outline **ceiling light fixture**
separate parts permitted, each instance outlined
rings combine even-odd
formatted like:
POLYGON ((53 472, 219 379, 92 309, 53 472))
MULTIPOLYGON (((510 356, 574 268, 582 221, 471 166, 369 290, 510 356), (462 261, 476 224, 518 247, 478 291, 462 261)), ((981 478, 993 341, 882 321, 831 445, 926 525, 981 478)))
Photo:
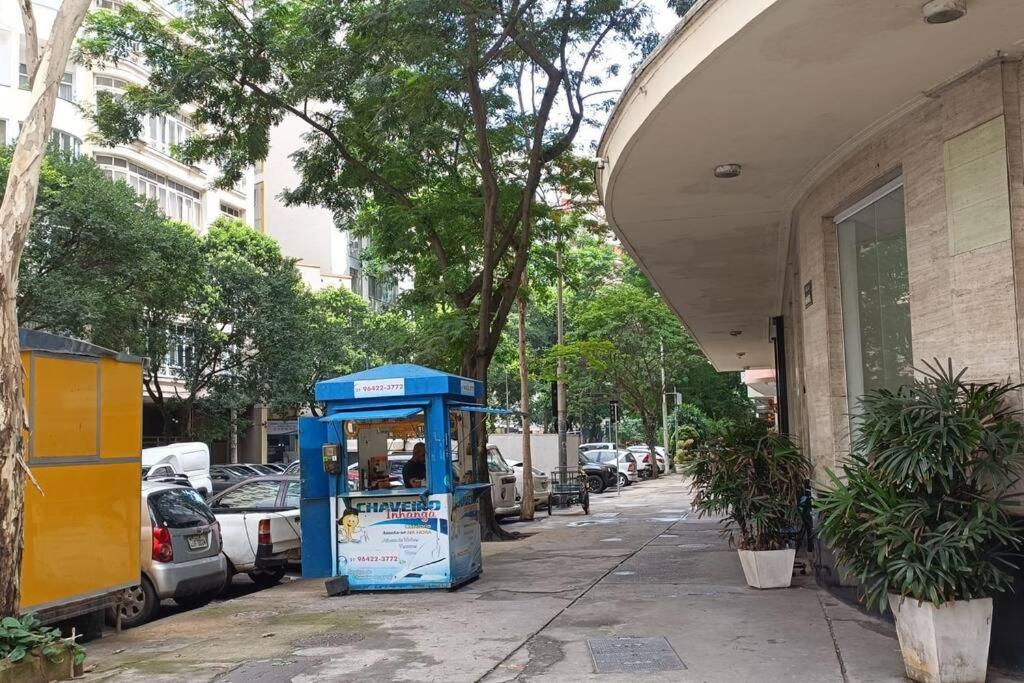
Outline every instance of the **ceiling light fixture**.
POLYGON ((735 178, 741 175, 742 167, 740 164, 724 164, 717 166, 714 170, 714 174, 716 178, 723 179, 735 178))
POLYGON ((963 17, 967 11, 966 0, 930 0, 924 4, 922 10, 925 21, 930 24, 941 24, 953 22, 963 17))

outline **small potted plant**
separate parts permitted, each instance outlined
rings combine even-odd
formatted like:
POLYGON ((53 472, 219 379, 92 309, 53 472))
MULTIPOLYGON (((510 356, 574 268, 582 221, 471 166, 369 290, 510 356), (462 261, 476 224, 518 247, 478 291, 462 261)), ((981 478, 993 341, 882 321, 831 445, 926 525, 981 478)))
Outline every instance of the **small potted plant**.
POLYGON ((0 621, 0 683, 29 683, 35 681, 42 683, 50 681, 70 679, 82 674, 82 664, 85 658, 85 650, 71 638, 63 638, 58 628, 44 627, 32 613, 17 617, 3 617, 0 621))
POLYGON ((695 450, 685 465, 685 473, 691 478, 692 504, 700 515, 723 515, 724 532, 737 550, 748 586, 762 589, 788 587, 791 583, 796 550, 791 543, 793 529, 799 525, 799 501, 809 474, 809 463, 792 439, 785 435, 769 434, 755 438, 733 434, 721 442, 695 450))
POLYGON ((1009 404, 1020 387, 1006 383, 971 383, 963 380, 966 369, 954 374, 951 361, 944 367, 936 360, 914 382, 894 392, 881 390, 864 397, 855 427, 852 456, 839 476, 831 472, 831 489, 820 493, 816 506, 821 515, 819 534, 846 568, 859 579, 867 606, 893 610, 907 674, 913 681, 934 682, 982 683, 986 676, 992 613, 992 596, 1011 588, 1014 559, 1021 549, 1020 526, 1008 513, 1005 504, 1010 487, 1017 481, 1024 465, 1024 429, 1009 404))

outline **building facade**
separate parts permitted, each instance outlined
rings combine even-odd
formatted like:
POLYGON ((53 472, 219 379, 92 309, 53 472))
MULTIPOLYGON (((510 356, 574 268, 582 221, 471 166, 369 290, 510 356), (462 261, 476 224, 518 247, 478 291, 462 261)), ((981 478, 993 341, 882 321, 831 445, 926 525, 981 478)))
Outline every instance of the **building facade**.
MULTIPOLYGON (((939 17, 922 0, 700 0, 633 78, 617 106, 599 147, 599 184, 609 221, 719 370, 775 369, 781 428, 798 437, 812 461, 817 484, 849 454, 851 423, 860 396, 873 389, 899 387, 926 361, 949 359, 972 380, 1020 382, 1024 373, 1024 65, 1024 4, 1013 0, 955 0, 941 4, 952 11, 939 17)), ((1022 666, 1019 597, 997 599, 992 656, 997 663, 1022 666)), ((826 549, 817 571, 822 583, 839 584, 826 549)))

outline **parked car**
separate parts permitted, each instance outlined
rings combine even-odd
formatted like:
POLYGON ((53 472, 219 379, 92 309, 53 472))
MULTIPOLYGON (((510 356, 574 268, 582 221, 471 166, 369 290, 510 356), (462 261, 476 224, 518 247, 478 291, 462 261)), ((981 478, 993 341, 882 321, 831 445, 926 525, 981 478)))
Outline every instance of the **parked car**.
POLYGON ((212 497, 209 502, 216 519, 220 523, 224 549, 228 562, 228 579, 238 573, 247 573, 254 582, 264 587, 278 583, 285 574, 289 562, 299 562, 301 558, 300 497, 300 478, 292 475, 274 475, 253 478, 238 483, 212 497))
POLYGON ((615 486, 617 482, 618 473, 614 464, 607 464, 594 461, 589 458, 587 453, 579 455, 579 465, 588 478, 589 490, 593 493, 598 494, 603 492, 606 488, 615 486))
MULTIPOLYGON (((550 493, 550 477, 539 469, 531 467, 532 471, 534 495, 534 504, 535 508, 547 507, 550 511, 551 504, 550 493)), ((523 463, 519 461, 509 460, 508 463, 512 468, 516 477, 516 492, 517 500, 521 502, 523 499, 523 463)))
POLYGON ((208 446, 201 442, 186 442, 151 448, 141 449, 141 463, 143 467, 155 468, 159 466, 169 467, 174 473, 186 475, 194 488, 205 496, 213 491, 210 473, 210 454, 208 446))
MULTIPOLYGON (((122 626, 130 628, 146 622, 156 613, 161 600, 172 598, 181 606, 191 608, 206 604, 222 590, 227 576, 227 564, 223 554, 220 527, 213 513, 200 494, 192 488, 157 482, 143 482, 141 501, 141 583, 128 589, 118 607, 122 626)), ((113 610, 107 616, 114 617, 113 610)))
POLYGON ((154 467, 142 467, 142 480, 145 481, 179 485, 192 488, 192 484, 187 475, 174 472, 172 467, 166 464, 162 464, 154 467))
POLYGON ((283 473, 290 475, 300 475, 300 460, 295 460, 288 464, 285 468, 283 473))
POLYGON ((579 446, 579 451, 582 453, 586 453, 593 450, 607 450, 616 448, 616 444, 609 442, 591 442, 579 446))
MULTIPOLYGON (((650 450, 647 446, 641 445, 636 445, 626 448, 637 456, 640 462, 639 466, 642 473, 645 471, 647 476, 651 474, 650 450)), ((659 469, 662 474, 667 474, 669 470, 667 460, 664 455, 664 449, 660 447, 655 447, 659 469)))
POLYGON ((639 480, 637 458, 633 453, 627 450, 598 449, 589 451, 584 455, 590 460, 607 464, 617 465, 618 477, 618 484, 623 487, 627 486, 634 482, 639 480))
POLYGON ((240 467, 233 465, 215 465, 211 467, 210 474, 212 485, 212 493, 219 493, 236 484, 251 478, 257 475, 247 468, 240 467))
POLYGON ((521 509, 516 490, 516 475, 511 466, 507 463, 496 445, 488 444, 487 449, 488 456, 487 461, 491 486, 492 501, 496 516, 508 516, 520 514, 521 509))
POLYGON ((264 467, 272 470, 271 474, 277 474, 284 473, 287 466, 287 464, 283 462, 274 462, 270 463, 264 463, 264 467))

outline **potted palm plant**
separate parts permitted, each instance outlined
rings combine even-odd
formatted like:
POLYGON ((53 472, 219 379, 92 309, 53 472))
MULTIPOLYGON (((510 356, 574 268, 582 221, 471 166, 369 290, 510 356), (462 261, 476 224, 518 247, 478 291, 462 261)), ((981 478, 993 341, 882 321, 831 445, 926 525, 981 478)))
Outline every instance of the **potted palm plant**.
POLYGON ((1011 588, 1013 562, 1021 547, 1020 526, 1008 513, 1005 505, 1009 489, 1018 479, 1024 465, 1024 429, 1009 405, 1020 386, 1004 383, 970 383, 963 379, 966 369, 954 374, 951 361, 944 367, 937 361, 918 374, 920 378, 894 392, 881 390, 864 397, 853 440, 853 454, 839 476, 831 472, 831 489, 820 494, 816 506, 821 515, 819 534, 844 566, 860 580, 867 606, 892 610, 908 676, 915 681, 972 683, 985 681, 992 614, 992 596, 1011 588))
POLYGON ((716 444, 696 450, 685 464, 685 473, 691 478, 692 504, 700 515, 723 515, 723 532, 737 549, 747 583, 754 588, 777 588, 790 586, 796 550, 791 544, 792 531, 799 523, 798 506, 810 469, 807 459, 789 436, 768 433, 755 439, 733 434, 716 444))

